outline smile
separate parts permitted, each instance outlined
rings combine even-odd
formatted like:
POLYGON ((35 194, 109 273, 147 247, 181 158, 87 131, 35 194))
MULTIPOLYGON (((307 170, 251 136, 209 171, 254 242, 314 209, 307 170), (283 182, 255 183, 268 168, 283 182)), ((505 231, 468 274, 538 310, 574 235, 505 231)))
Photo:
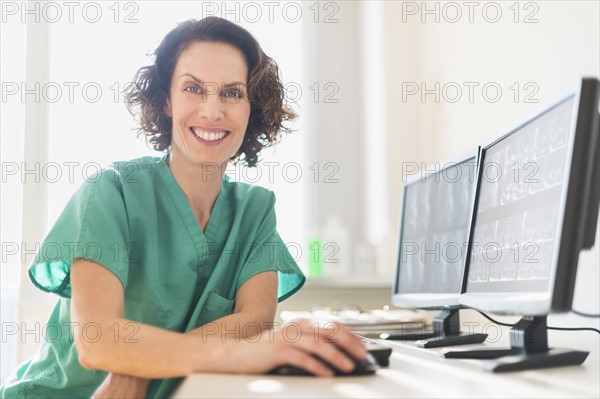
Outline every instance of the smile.
POLYGON ((225 130, 219 131, 208 131, 198 128, 191 128, 192 133, 198 138, 204 141, 209 142, 217 142, 225 138, 230 132, 225 130))

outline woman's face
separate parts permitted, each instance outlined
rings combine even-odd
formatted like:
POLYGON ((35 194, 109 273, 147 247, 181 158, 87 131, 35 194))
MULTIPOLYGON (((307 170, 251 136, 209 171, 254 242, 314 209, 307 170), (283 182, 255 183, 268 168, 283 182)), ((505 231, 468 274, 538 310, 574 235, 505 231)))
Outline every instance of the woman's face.
POLYGON ((194 164, 222 164, 228 161, 239 149, 243 141, 250 114, 250 105, 247 94, 247 84, 248 68, 242 53, 233 46, 221 43, 201 42, 194 42, 186 50, 181 53, 174 69, 170 91, 170 98, 167 102, 166 112, 172 119, 172 131, 171 154, 178 158, 183 158, 194 164))

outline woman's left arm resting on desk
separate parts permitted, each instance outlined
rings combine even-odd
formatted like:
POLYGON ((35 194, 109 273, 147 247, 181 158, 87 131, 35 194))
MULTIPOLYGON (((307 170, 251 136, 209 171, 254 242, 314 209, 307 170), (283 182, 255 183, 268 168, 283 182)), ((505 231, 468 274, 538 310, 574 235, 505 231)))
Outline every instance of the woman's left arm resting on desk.
MULTIPOLYGON (((234 313, 217 320, 207 325, 191 331, 187 334, 208 334, 208 329, 211 335, 222 334, 222 340, 226 338, 239 340, 249 338, 249 333, 262 333, 256 328, 248 329, 243 327, 249 323, 260 328, 272 325, 275 315, 277 304, 277 272, 264 272, 254 276, 241 286, 236 296, 235 302, 234 313)), ((145 378, 114 373, 110 373, 106 379, 93 395, 93 399, 118 397, 123 398, 137 398, 145 396, 150 380, 145 378)))

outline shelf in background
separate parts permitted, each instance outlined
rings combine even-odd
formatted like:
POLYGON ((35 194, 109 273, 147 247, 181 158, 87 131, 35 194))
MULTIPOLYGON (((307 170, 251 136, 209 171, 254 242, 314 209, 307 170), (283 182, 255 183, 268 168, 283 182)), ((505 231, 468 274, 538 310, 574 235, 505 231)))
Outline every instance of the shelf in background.
POLYGON ((362 276, 356 276, 330 277, 308 278, 303 289, 354 289, 360 289, 371 290, 375 289, 390 290, 392 289, 393 281, 393 277, 384 277, 362 276))

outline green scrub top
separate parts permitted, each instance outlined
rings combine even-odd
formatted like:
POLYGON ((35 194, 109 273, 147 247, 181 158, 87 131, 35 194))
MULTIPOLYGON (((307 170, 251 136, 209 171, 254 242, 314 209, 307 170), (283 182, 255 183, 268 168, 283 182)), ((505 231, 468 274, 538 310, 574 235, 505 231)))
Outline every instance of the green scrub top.
MULTIPOLYGON (((11 375, 0 391, 0 397, 52 398, 89 397, 105 378, 106 372, 85 369, 80 365, 73 337, 70 313, 71 288, 69 274, 72 261, 77 258, 85 258, 103 265, 117 277, 124 287, 124 318, 174 331, 186 332, 232 313, 236 292, 252 276, 267 271, 278 271, 278 297, 280 301, 295 293, 306 280, 276 230, 273 193, 261 187, 231 181, 225 175, 205 232, 201 229, 182 191, 166 163, 166 155, 162 157, 146 157, 126 162, 117 162, 89 178, 70 200, 42 244, 29 270, 30 279, 39 289, 60 295, 46 326, 45 338, 38 352, 11 375)), ((152 380, 147 397, 163 397, 169 395, 181 379, 152 380)), ((92 340, 98 333, 114 335, 114 331, 99 331, 91 325, 85 333, 92 340)), ((119 337, 135 339, 133 327, 130 337, 119 337)))

